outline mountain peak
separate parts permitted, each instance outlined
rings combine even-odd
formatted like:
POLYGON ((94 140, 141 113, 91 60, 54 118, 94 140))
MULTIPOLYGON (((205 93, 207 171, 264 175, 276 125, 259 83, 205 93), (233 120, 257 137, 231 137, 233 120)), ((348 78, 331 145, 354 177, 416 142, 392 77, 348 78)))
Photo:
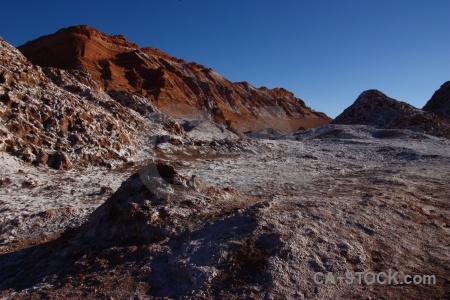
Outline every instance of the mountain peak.
POLYGON ((93 28, 86 25, 79 25, 61 29, 52 34, 43 36, 35 40, 26 43, 18 48, 30 61, 43 67, 55 67, 63 69, 76 69, 83 68, 95 74, 95 66, 88 62, 96 56, 112 57, 116 54, 134 49, 139 49, 138 45, 128 41, 121 35, 109 36, 93 28))
POLYGON ((433 112, 439 115, 444 115, 442 116, 450 117, 450 81, 447 81, 437 90, 423 108, 423 110, 433 112))
POLYGON ((333 120, 333 124, 347 124, 368 125, 380 128, 395 129, 393 128, 406 129, 436 135, 443 135, 448 136, 450 133, 450 125, 438 118, 435 114, 421 110, 407 103, 389 97, 380 91, 373 89, 362 92, 351 106, 333 120))

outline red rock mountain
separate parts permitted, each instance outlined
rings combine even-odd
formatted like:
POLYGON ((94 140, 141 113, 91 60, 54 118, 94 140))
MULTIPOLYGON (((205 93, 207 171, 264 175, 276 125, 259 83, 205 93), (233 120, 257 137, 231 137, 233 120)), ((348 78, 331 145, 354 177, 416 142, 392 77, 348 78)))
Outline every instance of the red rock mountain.
MULTIPOLYGON (((276 127, 280 120, 287 120, 294 131, 300 127, 314 127, 328 123, 332 120, 324 114, 312 110, 300 99, 295 97, 292 93, 281 88, 269 89, 264 87, 256 88, 245 82, 233 83, 210 69, 196 63, 188 63, 183 60, 172 57, 154 48, 141 48, 137 45, 128 41, 121 35, 110 36, 87 26, 75 26, 60 30, 53 34, 41 37, 18 48, 31 62, 43 67, 54 67, 62 69, 75 69, 89 72, 97 89, 103 89, 108 92, 113 91, 123 91, 132 94, 140 94, 150 100, 158 107, 173 117, 191 115, 199 112, 206 115, 216 122, 227 124, 244 131, 258 129, 254 127, 276 127)), ((286 132, 288 128, 277 128, 286 132)))
MULTIPOLYGON (((179 125, 165 115, 159 113, 149 100, 141 96, 122 92, 108 94, 101 90, 97 91, 91 86, 96 84, 86 73, 78 71, 69 71, 53 68, 42 68, 31 63, 15 48, 10 45, 0 37, 0 152, 5 151, 36 165, 46 165, 58 169, 84 165, 107 165, 127 160, 139 150, 139 136, 149 134, 183 134, 179 125), (153 119, 147 116, 154 114, 153 119)), ((145 141, 142 147, 149 147, 145 141)))

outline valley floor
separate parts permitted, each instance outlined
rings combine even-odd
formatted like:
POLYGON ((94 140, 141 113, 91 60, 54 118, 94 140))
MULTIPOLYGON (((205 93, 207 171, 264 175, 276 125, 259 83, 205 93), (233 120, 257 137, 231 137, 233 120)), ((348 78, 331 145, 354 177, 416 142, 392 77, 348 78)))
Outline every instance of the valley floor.
MULTIPOLYGON (((0 283, 0 298, 5 299, 51 297, 147 298, 162 297, 192 299, 196 298, 263 299, 444 299, 450 296, 450 268, 447 260, 450 249, 450 140, 402 130, 379 130, 364 126, 327 125, 319 128, 301 131, 272 140, 268 139, 251 140, 241 143, 207 143, 203 146, 159 144, 155 155, 173 167, 184 178, 197 178, 204 184, 226 192, 216 200, 198 200, 188 192, 175 195, 173 202, 165 204, 161 225, 171 229, 176 220, 191 230, 187 233, 173 233, 160 241, 140 246, 118 246, 85 255, 81 260, 90 266, 83 269, 84 282, 79 275, 43 276, 31 282, 35 285, 23 287, 21 277, 0 283), (358 271, 365 272, 398 272, 399 276, 408 275, 435 275, 436 284, 409 285, 401 283, 391 285, 347 283, 340 281, 335 284, 325 285, 314 282, 315 274, 333 272, 336 276, 358 271), (128 261, 129 272, 117 271, 124 266, 111 264, 111 251, 133 253, 130 257, 141 257, 139 263, 135 260, 128 261), (109 267, 96 269, 92 264, 99 264, 99 256, 109 261, 109 267), (103 276, 103 283, 92 284, 88 276, 103 276), (80 282, 85 285, 83 289, 75 288, 80 282), (115 287, 111 280, 120 277, 115 287)), ((0 212, 0 269, 12 270, 11 256, 20 262, 21 252, 52 241, 67 227, 76 228, 86 220, 91 212, 107 200, 144 161, 127 164, 114 170, 95 168, 84 170, 55 171, 27 166, 7 154, 1 153, 0 212)))

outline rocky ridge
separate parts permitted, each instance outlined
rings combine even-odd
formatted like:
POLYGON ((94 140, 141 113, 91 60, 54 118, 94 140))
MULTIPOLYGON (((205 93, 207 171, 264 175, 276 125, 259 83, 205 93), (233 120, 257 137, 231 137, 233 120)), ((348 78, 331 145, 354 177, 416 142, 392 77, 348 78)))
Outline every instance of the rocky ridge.
POLYGON ((431 98, 422 109, 425 111, 427 111, 450 118, 450 81, 447 81, 435 92, 431 98))
POLYGON ((54 68, 42 68, 32 64, 16 49, 0 38, 0 116, 1 120, 0 129, 1 134, 0 150, 8 152, 36 165, 47 165, 53 168, 71 168, 75 165, 110 165, 111 163, 130 160, 141 149, 152 146, 138 139, 144 134, 183 134, 182 128, 171 118, 163 114, 144 97, 123 92, 112 92, 107 93, 97 88, 89 73, 81 71, 67 71, 54 68))
POLYGON ((299 126, 313 127, 325 124, 331 121, 325 114, 316 112, 306 106, 303 101, 282 88, 269 89, 264 87, 256 88, 245 82, 233 83, 203 65, 174 58, 154 48, 140 48, 120 35, 110 36, 87 26, 75 26, 59 30, 54 34, 43 36, 18 48, 33 63, 43 67, 54 67, 66 70, 82 70, 89 73, 96 88, 108 91, 120 91, 132 94, 140 94, 172 117, 189 116, 199 111, 206 114, 211 120, 245 131, 254 130, 254 126, 264 127, 264 122, 254 125, 265 118, 269 125, 274 120, 296 120, 295 127, 287 131, 296 130, 299 126))
MULTIPOLYGON (((430 112, 416 108, 406 103, 391 98, 377 90, 369 90, 360 94, 356 101, 333 120, 332 124, 343 124, 366 125, 374 126, 378 128, 393 129, 406 129, 429 134, 450 137, 450 118, 442 117, 430 112)), ((448 100, 440 101, 448 106, 448 100)), ((444 106, 438 105, 436 110, 440 110, 444 106)))

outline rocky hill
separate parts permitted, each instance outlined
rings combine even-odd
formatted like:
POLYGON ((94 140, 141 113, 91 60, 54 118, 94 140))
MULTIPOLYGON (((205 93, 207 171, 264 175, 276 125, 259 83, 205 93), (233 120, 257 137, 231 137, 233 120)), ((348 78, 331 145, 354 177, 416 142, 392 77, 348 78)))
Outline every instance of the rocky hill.
POLYGON ((160 123, 152 121, 151 116, 161 115, 151 102, 144 97, 123 92, 113 92, 109 94, 94 88, 95 83, 87 73, 80 71, 68 71, 52 68, 43 69, 30 63, 19 51, 0 38, 0 151, 5 151, 36 165, 47 165, 57 169, 70 168, 75 165, 107 165, 112 161, 127 161, 140 149, 138 137, 146 130, 155 134, 182 133, 182 128, 169 118, 162 118, 160 123))
POLYGON ((165 112, 174 117, 189 116, 199 111, 206 114, 213 120, 244 131, 273 126, 277 120, 292 120, 291 124, 297 128, 275 128, 287 131, 297 130, 300 126, 309 128, 325 124, 331 121, 325 114, 316 112, 306 106, 303 101, 282 88, 268 89, 264 87, 256 88, 245 82, 233 83, 215 72, 211 69, 196 63, 188 63, 183 60, 172 57, 154 48, 141 48, 137 45, 127 41, 122 35, 110 36, 87 26, 75 26, 60 30, 53 34, 44 36, 19 47, 20 51, 33 63, 43 67, 53 67, 66 70, 80 70, 90 73, 94 88, 110 92, 121 91, 144 96, 165 112))
POLYGON ((428 134, 442 136, 450 136, 450 122, 444 118, 444 119, 431 112, 418 109, 406 103, 391 98, 377 90, 369 90, 360 94, 356 101, 342 113, 332 121, 333 124, 340 124, 367 125, 374 126, 378 128, 393 129, 407 129, 428 134))
POLYGON ((448 117, 450 118, 450 81, 447 81, 435 92, 430 100, 426 104, 423 108, 423 110, 435 113, 436 114, 448 117))

